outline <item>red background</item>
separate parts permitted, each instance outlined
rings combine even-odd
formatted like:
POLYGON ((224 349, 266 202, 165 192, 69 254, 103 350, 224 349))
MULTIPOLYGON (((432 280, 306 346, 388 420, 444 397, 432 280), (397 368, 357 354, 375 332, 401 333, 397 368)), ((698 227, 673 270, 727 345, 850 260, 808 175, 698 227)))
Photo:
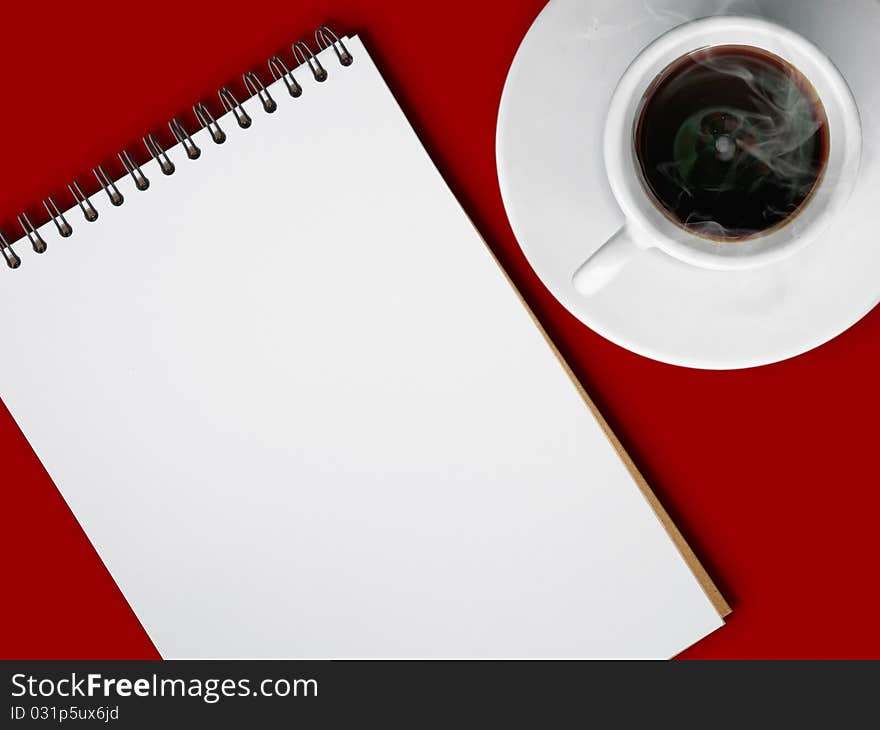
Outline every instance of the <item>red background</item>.
MULTIPOLYGON (((120 174, 116 153, 124 147, 147 159, 139 137, 152 130, 170 144, 166 121, 176 114, 192 126, 191 103, 203 98, 217 111, 216 89, 229 82, 241 95, 240 73, 251 68, 266 72, 265 59, 280 51, 290 60, 289 44, 325 21, 340 32, 361 33, 420 136, 472 217, 735 608, 727 626, 683 654, 687 657, 880 657, 880 636, 874 614, 880 595, 877 577, 878 529, 877 416, 879 412, 880 312, 875 312, 831 344, 790 362, 742 372, 701 372, 661 365, 619 349, 582 326, 558 305, 527 266, 508 225, 498 191, 494 160, 494 131, 499 98, 510 61, 544 0, 424 3, 370 0, 309 0, 222 5, 155 0, 147 5, 100 1, 52 6, 38 2, 7 4, 0 41, 4 111, 0 118, 0 227, 9 235, 16 231, 15 216, 24 209, 42 220, 40 200, 49 193, 67 204, 66 184, 75 177, 95 191, 91 167, 101 161, 120 174)), ((0 408, 0 522, 3 599, 0 603, 0 656, 35 658, 154 657, 156 651, 7 411, 0 408)))

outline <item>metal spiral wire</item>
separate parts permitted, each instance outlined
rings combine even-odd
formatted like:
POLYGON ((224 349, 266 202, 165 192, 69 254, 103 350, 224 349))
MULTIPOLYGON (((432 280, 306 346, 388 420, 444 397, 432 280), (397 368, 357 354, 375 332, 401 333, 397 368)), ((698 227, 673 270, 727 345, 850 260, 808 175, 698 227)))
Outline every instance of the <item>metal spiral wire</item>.
MULTIPOLYGON (((341 67, 351 66, 354 59, 338 35, 326 25, 321 25, 314 33, 317 54, 305 41, 299 40, 290 45, 295 64, 291 70, 279 54, 273 56, 266 62, 273 81, 283 80, 290 97, 297 98, 303 95, 303 87, 293 75, 297 70, 307 67, 316 82, 325 82, 330 74, 317 56, 331 46, 341 67)), ((249 98, 257 97, 265 113, 273 113, 279 107, 257 72, 249 71, 241 76, 249 98)), ((221 144, 226 141, 226 134, 206 104, 200 101, 191 108, 200 128, 206 128, 214 143, 221 144)), ((231 112, 237 123, 243 129, 249 128, 253 121, 230 88, 225 86, 217 91, 224 113, 231 112)), ((164 175, 172 175, 177 169, 154 134, 150 133, 143 137, 144 146, 164 175)), ((168 124, 170 131, 189 159, 196 160, 201 156, 201 150, 195 143, 181 120, 175 117, 168 124)), ((36 253, 44 253, 49 246, 25 210, 17 217, 24 234, 21 240, 27 239, 36 253)), ((94 223, 98 218, 98 212, 78 182, 74 180, 68 186, 74 205, 82 211, 85 221, 94 223)), ((61 238, 71 237, 74 229, 50 195, 42 201, 46 212, 61 238)), ((131 175, 137 190, 146 191, 151 183, 127 149, 117 154, 126 175, 131 175)), ((125 200, 114 179, 106 172, 102 164, 98 164, 92 171, 113 206, 121 206, 125 200)), ((0 230, 0 251, 9 269, 20 268, 21 259, 13 249, 13 245, 0 230)))

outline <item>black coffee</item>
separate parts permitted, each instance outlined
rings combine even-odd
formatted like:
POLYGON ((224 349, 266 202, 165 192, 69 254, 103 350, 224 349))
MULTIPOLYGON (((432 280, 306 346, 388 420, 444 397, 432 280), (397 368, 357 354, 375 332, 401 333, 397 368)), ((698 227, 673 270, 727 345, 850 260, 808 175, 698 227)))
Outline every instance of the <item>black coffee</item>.
POLYGON ((676 223, 701 236, 724 241, 736 241, 753 237, 784 225, 804 206, 823 175, 829 149, 828 124, 820 99, 808 80, 792 65, 765 51, 747 46, 720 46, 696 51, 672 63, 655 80, 644 96, 635 131, 635 150, 646 187, 666 215, 676 223))

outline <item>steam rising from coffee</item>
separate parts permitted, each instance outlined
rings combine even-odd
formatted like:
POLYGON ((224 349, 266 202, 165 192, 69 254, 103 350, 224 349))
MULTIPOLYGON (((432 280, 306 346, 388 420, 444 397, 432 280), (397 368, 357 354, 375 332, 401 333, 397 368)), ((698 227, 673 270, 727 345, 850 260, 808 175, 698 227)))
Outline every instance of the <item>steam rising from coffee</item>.
POLYGON ((703 236, 723 240, 740 240, 753 237, 784 224, 800 210, 821 178, 827 156, 827 123, 821 103, 808 81, 793 66, 764 51, 745 46, 723 46, 696 52, 674 63, 660 75, 647 93, 636 133, 637 154, 647 186, 668 215, 679 224, 703 236))

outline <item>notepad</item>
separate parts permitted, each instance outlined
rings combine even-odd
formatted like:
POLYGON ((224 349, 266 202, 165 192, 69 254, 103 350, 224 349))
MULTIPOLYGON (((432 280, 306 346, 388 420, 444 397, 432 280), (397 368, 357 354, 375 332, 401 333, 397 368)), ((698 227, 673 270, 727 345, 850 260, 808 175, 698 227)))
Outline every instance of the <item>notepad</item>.
POLYGON ((154 133, 151 160, 114 175, 108 163, 105 189, 68 206, 57 200, 57 216, 31 231, 48 249, 38 256, 24 237, 3 250, 20 258, 19 268, 0 271, 0 297, 5 313, 1 396, 163 657, 369 658, 374 657, 669 657, 720 626, 727 607, 540 329, 424 151, 357 35, 329 43, 322 52, 274 68, 276 82, 250 86, 254 97, 203 106, 203 125, 183 119, 176 138, 154 133), (58 236, 62 215, 73 235, 58 236))

